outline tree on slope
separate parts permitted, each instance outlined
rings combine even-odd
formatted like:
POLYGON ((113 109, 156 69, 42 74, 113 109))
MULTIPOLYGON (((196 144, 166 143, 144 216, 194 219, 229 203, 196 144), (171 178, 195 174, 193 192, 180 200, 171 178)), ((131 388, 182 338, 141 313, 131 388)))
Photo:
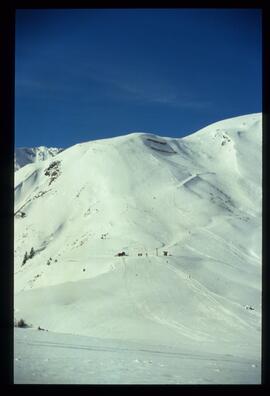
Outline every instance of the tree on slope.
POLYGON ((23 260, 22 265, 24 265, 28 259, 29 258, 27 252, 25 252, 23 260))
POLYGON ((35 253, 34 248, 32 247, 29 254, 29 259, 33 258, 33 257, 35 253))

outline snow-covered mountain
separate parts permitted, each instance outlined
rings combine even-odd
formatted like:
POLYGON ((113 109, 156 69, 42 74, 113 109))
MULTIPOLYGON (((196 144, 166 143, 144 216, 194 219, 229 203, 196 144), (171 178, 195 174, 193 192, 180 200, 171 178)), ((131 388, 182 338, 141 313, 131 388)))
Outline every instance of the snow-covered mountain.
POLYGON ((189 136, 177 139, 145 133, 134 133, 124 136, 78 144, 58 153, 56 157, 28 164, 15 173, 15 317, 22 317, 29 323, 52 331, 182 348, 194 351, 204 351, 260 358, 261 326, 261 176, 262 114, 252 114, 217 122, 189 136), (126 256, 115 256, 120 252, 125 252, 126 256), (32 258, 28 258, 32 247, 32 258))
POLYGON ((27 148, 26 147, 16 148, 15 151, 14 165, 15 171, 16 171, 22 167, 30 163, 40 162, 53 157, 63 150, 62 148, 48 148, 44 146, 39 146, 41 147, 27 148))

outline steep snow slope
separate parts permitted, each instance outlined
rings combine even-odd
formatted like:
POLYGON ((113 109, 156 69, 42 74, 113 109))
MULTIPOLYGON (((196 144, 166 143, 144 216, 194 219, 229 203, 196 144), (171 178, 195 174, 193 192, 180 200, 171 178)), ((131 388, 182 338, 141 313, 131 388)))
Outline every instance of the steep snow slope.
POLYGON ((22 317, 29 323, 54 331, 112 339, 128 340, 174 347, 196 349, 260 358, 261 298, 261 114, 252 114, 215 123, 185 138, 178 139, 143 133, 135 133, 120 137, 78 144, 58 154, 56 158, 30 164, 18 170, 15 175, 15 317, 22 317), (36 254, 22 265, 25 252, 29 252, 32 246, 36 254), (116 257, 117 252, 127 252, 127 257, 116 257), (168 256, 163 256, 163 251, 168 251, 168 256))
POLYGON ((30 163, 42 161, 53 157, 63 150, 64 149, 58 148, 49 148, 42 146, 39 147, 29 148, 24 147, 15 149, 15 154, 14 165, 15 171, 16 171, 22 167, 30 163))

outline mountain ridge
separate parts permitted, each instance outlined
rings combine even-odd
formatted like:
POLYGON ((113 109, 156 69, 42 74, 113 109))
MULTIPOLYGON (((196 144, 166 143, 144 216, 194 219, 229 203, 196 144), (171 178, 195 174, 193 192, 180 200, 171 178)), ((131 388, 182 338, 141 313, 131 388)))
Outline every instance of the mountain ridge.
POLYGON ((193 342, 223 350, 232 350, 238 345, 239 353, 260 354, 261 240, 261 114, 252 114, 214 123, 191 135, 179 139, 138 132, 120 137, 80 143, 64 150, 52 158, 27 165, 15 173, 15 314, 23 315, 28 322, 56 331, 108 338, 150 340, 157 343, 188 344, 193 342), (22 266, 23 256, 32 246, 37 253, 22 266), (125 251, 127 257, 116 257, 117 253, 125 251))

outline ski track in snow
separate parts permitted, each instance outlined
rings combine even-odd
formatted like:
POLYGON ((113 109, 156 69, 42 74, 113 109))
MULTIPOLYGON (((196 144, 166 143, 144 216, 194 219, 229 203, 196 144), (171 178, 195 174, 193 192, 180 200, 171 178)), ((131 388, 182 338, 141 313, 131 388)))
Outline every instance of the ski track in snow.
POLYGON ((16 344, 14 360, 15 366, 15 383, 60 384, 70 383, 107 384, 180 384, 256 383, 260 383, 259 364, 256 360, 241 359, 229 354, 220 355, 213 353, 197 353, 193 351, 183 351, 171 350, 167 347, 162 346, 158 347, 124 342, 117 343, 113 340, 100 340, 85 336, 82 343, 81 337, 69 335, 67 342, 60 341, 68 335, 53 334, 19 329, 15 331, 16 344))

